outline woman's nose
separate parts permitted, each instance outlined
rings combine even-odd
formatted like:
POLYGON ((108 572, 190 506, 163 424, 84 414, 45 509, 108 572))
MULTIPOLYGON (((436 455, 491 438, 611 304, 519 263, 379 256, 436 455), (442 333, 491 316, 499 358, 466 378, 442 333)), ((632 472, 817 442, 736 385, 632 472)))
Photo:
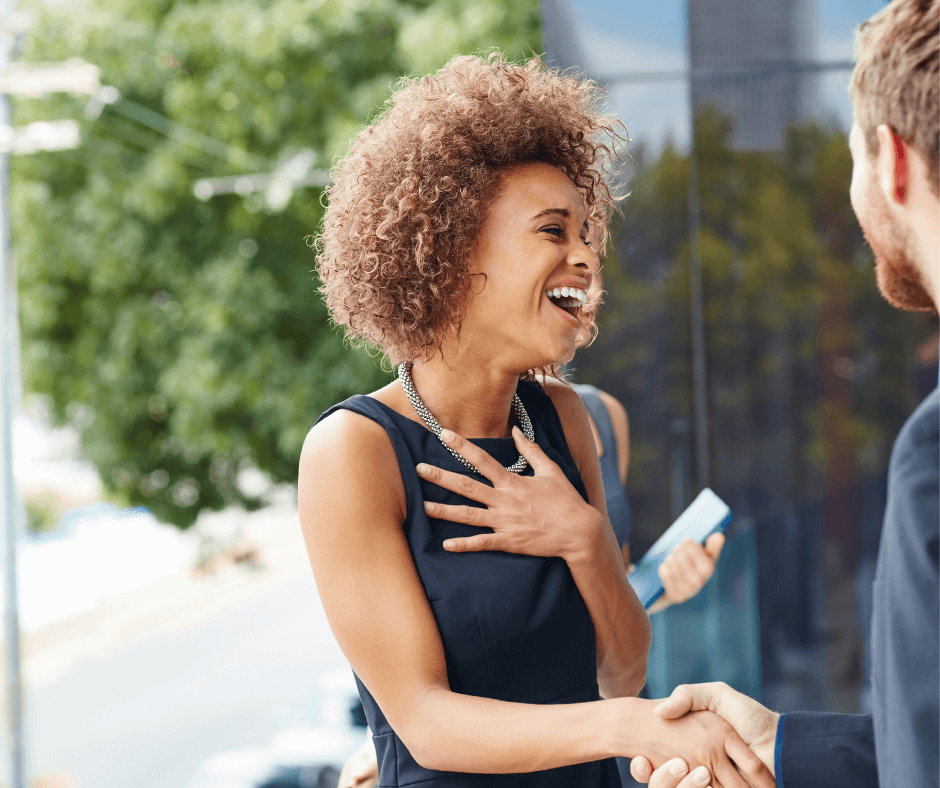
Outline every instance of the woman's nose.
POLYGON ((579 241, 579 245, 569 256, 569 264, 571 264, 587 273, 596 274, 600 267, 600 258, 592 246, 579 241))

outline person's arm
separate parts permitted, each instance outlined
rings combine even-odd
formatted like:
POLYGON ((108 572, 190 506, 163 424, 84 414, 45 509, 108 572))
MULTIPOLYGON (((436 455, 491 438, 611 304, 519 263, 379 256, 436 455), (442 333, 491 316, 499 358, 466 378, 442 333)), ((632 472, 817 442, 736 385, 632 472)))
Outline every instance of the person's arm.
POLYGON ((761 765, 728 725, 713 715, 690 716, 688 720, 664 721, 652 713, 653 702, 630 698, 574 704, 541 705, 506 702, 451 692, 440 635, 402 530, 407 505, 395 454, 382 428, 357 414, 339 410, 310 430, 301 455, 298 493, 302 530, 323 607, 337 641, 356 674, 373 695, 394 730, 420 766, 434 770, 480 773, 528 772, 647 751, 656 766, 675 754, 706 766, 729 786, 745 788, 728 756, 740 767, 756 768, 761 765))
POLYGON ((596 632, 598 663, 598 681, 603 697, 620 697, 636 695, 645 684, 651 629, 648 617, 628 580, 623 556, 608 520, 603 488, 603 481, 587 410, 575 391, 562 383, 550 379, 545 381, 545 390, 551 398, 561 421, 568 447, 584 482, 591 505, 603 516, 600 522, 601 532, 592 551, 566 559, 579 590, 588 608, 596 632))
POLYGON ((828 788, 878 788, 879 782, 871 715, 812 712, 787 712, 777 738, 776 776, 778 788, 803 788, 807 786, 824 785, 828 788))
POLYGON ((628 473, 630 456, 630 433, 628 416, 625 408, 616 398, 606 392, 597 390, 609 415, 617 447, 618 468, 621 484, 625 486, 628 473))

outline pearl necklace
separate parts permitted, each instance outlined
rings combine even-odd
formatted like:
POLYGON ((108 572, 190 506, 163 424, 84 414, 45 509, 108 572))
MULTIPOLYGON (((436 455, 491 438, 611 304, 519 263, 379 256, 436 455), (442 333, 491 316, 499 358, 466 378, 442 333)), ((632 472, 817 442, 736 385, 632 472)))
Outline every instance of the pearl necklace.
MULTIPOLYGON (((440 439, 442 427, 430 412, 418 395, 411 377, 411 364, 402 362, 398 367, 398 377, 411 404, 428 428, 440 439)), ((514 394, 513 409, 524 434, 529 441, 535 442, 534 430, 531 422, 518 394, 514 394)), ((441 440, 442 444, 458 461, 468 468, 481 475, 484 475, 457 452, 441 440)), ((506 470, 513 473, 521 473, 527 466, 527 460, 520 454, 518 460, 510 466, 506 466, 506 470)))

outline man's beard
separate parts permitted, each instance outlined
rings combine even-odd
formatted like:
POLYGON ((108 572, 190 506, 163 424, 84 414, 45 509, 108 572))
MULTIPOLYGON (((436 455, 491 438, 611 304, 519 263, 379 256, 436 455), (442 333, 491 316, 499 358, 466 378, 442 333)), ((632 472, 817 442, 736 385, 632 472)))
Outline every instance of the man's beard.
POLYGON ((877 285, 884 298, 894 307, 906 311, 920 311, 937 313, 937 308, 924 284, 923 277, 915 261, 917 257, 910 229, 900 227, 890 213, 885 199, 873 177, 868 184, 867 207, 866 215, 858 217, 865 239, 875 255, 877 285))

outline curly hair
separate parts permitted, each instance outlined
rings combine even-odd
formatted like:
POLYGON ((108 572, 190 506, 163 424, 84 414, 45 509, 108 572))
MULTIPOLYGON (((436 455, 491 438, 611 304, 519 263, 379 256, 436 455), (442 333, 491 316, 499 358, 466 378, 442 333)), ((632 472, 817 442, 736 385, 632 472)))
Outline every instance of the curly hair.
MULTIPOLYGON (((627 142, 620 123, 599 110, 604 93, 596 83, 548 69, 537 57, 520 66, 495 53, 487 57, 457 56, 433 76, 403 80, 380 116, 353 140, 346 156, 334 165, 316 263, 324 299, 334 322, 345 327, 350 338, 382 349, 393 362, 426 359, 438 348, 447 330, 459 330, 472 280, 469 257, 503 172, 514 166, 534 162, 548 163, 564 172, 581 192, 589 209, 589 223, 601 249, 606 243, 608 218, 616 199, 605 180, 620 142, 627 142)), ((593 338, 597 303, 588 303, 581 315, 593 338)))

